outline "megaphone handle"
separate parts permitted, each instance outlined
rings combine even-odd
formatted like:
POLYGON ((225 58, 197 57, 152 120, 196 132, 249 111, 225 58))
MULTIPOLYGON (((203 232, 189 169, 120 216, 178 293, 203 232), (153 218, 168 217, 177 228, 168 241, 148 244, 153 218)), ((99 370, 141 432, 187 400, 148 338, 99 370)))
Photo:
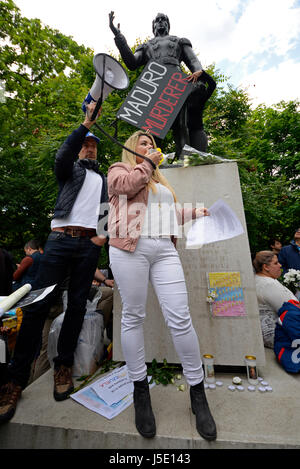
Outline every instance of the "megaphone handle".
POLYGON ((93 113, 90 119, 92 121, 94 121, 96 118, 99 110, 101 106, 103 100, 102 99, 102 93, 101 91, 101 95, 99 99, 98 100, 93 113))
POLYGON ((91 121, 94 121, 96 118, 99 110, 103 101, 103 92, 104 86, 105 68, 106 57, 104 54, 103 59, 103 73, 101 79, 101 93, 100 97, 97 102, 96 106, 91 118, 91 121))
POLYGON ((100 126, 96 123, 93 124, 103 133, 103 134, 109 138, 115 143, 127 151, 128 151, 135 155, 140 157, 141 158, 146 160, 151 164, 154 169, 156 169, 156 165, 155 164, 151 159, 132 150, 128 148, 122 144, 115 138, 110 135, 100 126))

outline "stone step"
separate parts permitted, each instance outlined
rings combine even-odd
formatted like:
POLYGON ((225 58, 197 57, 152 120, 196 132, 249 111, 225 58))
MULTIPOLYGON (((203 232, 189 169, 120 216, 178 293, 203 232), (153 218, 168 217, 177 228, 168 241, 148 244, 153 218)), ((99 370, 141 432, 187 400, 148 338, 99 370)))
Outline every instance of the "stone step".
POLYGON ((129 449, 183 449, 188 450, 206 448, 225 449, 268 448, 300 448, 300 412, 299 408, 300 376, 288 374, 278 365, 271 350, 266 350, 266 365, 259 369, 259 373, 273 388, 273 392, 248 392, 246 375, 240 374, 246 389, 240 392, 227 390, 234 374, 217 373, 217 379, 223 381, 223 386, 207 391, 207 397, 218 428, 218 439, 214 442, 207 442, 200 437, 195 427, 195 417, 191 411, 188 391, 181 392, 173 385, 164 386, 160 385, 154 387, 151 391, 152 404, 156 419, 157 434, 154 439, 145 439, 138 434, 134 422, 134 410, 132 405, 111 421, 89 410, 71 399, 61 402, 54 401, 52 394, 53 382, 52 369, 29 386, 24 391, 15 415, 9 423, 0 426, 0 449, 108 449, 112 450, 129 449))

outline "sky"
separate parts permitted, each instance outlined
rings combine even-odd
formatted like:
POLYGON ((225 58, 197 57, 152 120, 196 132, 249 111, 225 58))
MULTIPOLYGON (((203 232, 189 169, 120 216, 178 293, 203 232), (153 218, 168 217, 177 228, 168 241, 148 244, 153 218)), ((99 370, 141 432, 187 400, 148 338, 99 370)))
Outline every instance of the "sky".
POLYGON ((170 34, 189 39, 202 64, 204 69, 214 63, 217 69, 229 78, 229 83, 248 92, 253 108, 262 103, 271 106, 282 100, 300 100, 299 76, 300 78, 300 0, 194 0, 152 0, 148 3, 137 0, 90 0, 86 3, 82 0, 51 0, 51 2, 38 0, 14 0, 16 5, 20 8, 22 15, 28 18, 38 18, 46 25, 58 30, 65 35, 73 37, 76 42, 94 50, 95 54, 101 52, 118 54, 108 22, 109 11, 115 11, 115 25, 120 24, 120 28, 131 47, 137 38, 144 39, 152 37, 152 21, 158 12, 167 14, 171 25, 170 34))

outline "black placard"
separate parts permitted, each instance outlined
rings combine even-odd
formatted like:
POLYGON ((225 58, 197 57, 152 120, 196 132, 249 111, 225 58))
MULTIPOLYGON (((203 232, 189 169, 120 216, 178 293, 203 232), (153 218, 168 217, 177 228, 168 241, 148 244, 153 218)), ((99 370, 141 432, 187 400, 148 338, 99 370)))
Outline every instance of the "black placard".
POLYGON ((149 129, 152 134, 162 139, 165 137, 188 96, 193 88, 192 83, 187 81, 187 75, 176 67, 171 65, 161 64, 151 59, 145 67, 117 114, 117 117, 141 129, 145 130, 149 129))

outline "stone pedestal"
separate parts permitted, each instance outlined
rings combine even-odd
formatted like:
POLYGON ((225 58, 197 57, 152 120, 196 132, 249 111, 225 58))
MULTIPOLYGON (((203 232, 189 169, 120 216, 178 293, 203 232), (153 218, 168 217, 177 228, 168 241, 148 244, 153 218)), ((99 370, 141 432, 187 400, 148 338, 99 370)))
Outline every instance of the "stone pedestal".
MULTIPOLYGON (((257 364, 265 365, 265 356, 260 325, 258 307, 256 296, 254 278, 245 219, 237 164, 234 162, 183 168, 168 168, 161 170, 175 190, 178 200, 181 204, 190 203, 194 206, 202 202, 207 209, 220 198, 227 203, 238 217, 244 229, 244 234, 229 240, 204 245, 201 249, 185 250, 186 241, 185 237, 178 240, 177 247, 184 270, 189 296, 189 305, 194 327, 199 337, 201 354, 211 353, 215 358, 215 364, 236 366, 244 365, 244 355, 251 354, 257 356, 257 364), (213 316, 206 300, 208 290, 207 277, 207 272, 240 272, 241 282, 247 315, 235 317, 219 317, 213 316)), ((180 363, 174 348, 170 334, 166 326, 157 300, 151 285, 149 285, 147 308, 147 315, 144 326, 146 361, 150 363, 154 357, 158 362, 166 358, 169 363, 180 363)), ((113 355, 113 360, 124 360, 120 342, 121 302, 117 288, 114 290, 113 355)))

